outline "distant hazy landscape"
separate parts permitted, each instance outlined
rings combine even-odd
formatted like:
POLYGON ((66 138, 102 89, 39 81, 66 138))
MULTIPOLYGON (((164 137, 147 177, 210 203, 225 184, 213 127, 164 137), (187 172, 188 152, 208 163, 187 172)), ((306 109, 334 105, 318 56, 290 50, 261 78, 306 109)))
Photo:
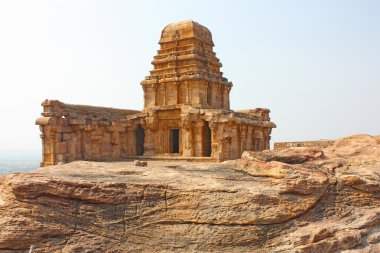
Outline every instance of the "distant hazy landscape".
POLYGON ((39 151, 21 150, 0 150, 0 175, 16 172, 21 172, 30 171, 35 169, 39 167, 40 160, 41 160, 39 151))

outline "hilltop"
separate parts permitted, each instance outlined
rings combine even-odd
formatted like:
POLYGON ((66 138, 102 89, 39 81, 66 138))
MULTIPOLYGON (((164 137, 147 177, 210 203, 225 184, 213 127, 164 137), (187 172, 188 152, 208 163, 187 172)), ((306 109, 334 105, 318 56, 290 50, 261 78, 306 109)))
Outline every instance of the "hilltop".
POLYGON ((324 149, 308 147, 298 147, 275 151, 244 152, 241 159, 217 163, 149 162, 147 167, 135 167, 132 162, 115 162, 111 163, 78 161, 67 164, 41 168, 29 173, 16 173, 0 177, 0 252, 24 252, 33 244, 36 252, 180 252, 249 252, 262 250, 270 252, 333 252, 352 249, 360 249, 364 252, 380 252, 380 136, 356 135, 338 140, 332 145, 324 149))

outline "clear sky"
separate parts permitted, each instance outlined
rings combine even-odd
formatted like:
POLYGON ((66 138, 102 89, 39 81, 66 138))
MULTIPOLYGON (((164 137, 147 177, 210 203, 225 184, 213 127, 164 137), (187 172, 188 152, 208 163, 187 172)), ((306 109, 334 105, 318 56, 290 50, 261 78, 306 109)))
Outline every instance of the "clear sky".
POLYGON ((223 65, 224 76, 234 83, 231 93, 231 109, 243 109, 263 107, 271 109, 271 117, 278 127, 272 131, 272 142, 336 138, 357 133, 380 134, 380 1, 358 0, 272 1, 236 0, 224 1, 220 0, 126 1, 37 1, 2 0, 0 7, 0 149, 19 149, 40 150, 41 146, 38 127, 33 124, 43 108, 39 105, 45 99, 57 99, 67 103, 84 104, 133 109, 143 109, 143 94, 140 83, 152 68, 150 63, 159 47, 158 42, 162 29, 169 23, 188 19, 192 19, 209 28, 213 35, 214 49, 223 65))

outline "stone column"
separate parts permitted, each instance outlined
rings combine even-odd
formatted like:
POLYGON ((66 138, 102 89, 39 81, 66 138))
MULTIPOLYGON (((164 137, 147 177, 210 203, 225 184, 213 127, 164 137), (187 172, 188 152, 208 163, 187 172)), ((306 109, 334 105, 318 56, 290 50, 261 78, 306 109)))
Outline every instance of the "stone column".
POLYGON ((231 137, 227 135, 228 136, 223 137, 222 142, 222 147, 223 147, 220 161, 226 160, 229 160, 231 156, 231 137))
POLYGON ((117 160, 120 159, 121 150, 120 149, 120 135, 119 131, 114 131, 112 132, 111 133, 111 138, 112 154, 112 158, 117 160))
POLYGON ((195 123, 194 128, 194 146, 195 152, 194 152, 196 157, 202 157, 203 155, 203 138, 204 122, 202 121, 198 121, 200 122, 195 123))
POLYGON ((221 108, 224 108, 225 110, 225 87, 226 86, 222 85, 220 87, 220 92, 221 98, 220 96, 221 102, 221 108))
POLYGON ((247 131, 247 150, 253 151, 254 149, 253 134, 254 136, 254 127, 250 126, 248 126, 247 131))
POLYGON ((227 123, 221 123, 218 128, 219 142, 219 146, 220 154, 219 161, 222 161, 230 159, 231 153, 231 140, 230 125, 227 125, 227 123))
POLYGON ((264 148, 265 150, 270 149, 270 138, 271 128, 266 128, 264 131, 264 148))
POLYGON ((149 156, 156 155, 156 141, 158 125, 158 117, 157 112, 150 112, 148 116, 145 119, 146 122, 145 127, 144 151, 144 155, 149 156))
MULTIPOLYGON (((181 93, 180 89, 180 85, 179 81, 175 81, 174 83, 176 91, 176 99, 175 104, 180 104, 180 91, 181 93)), ((178 80, 178 77, 176 77, 176 80, 178 80)))
POLYGON ((190 100, 189 95, 190 97, 190 90, 189 92, 190 87, 189 86, 188 81, 185 81, 185 91, 186 89, 185 96, 185 103, 188 104, 190 100))
POLYGON ((238 159, 240 156, 240 149, 239 134, 238 127, 236 124, 232 124, 234 125, 231 125, 231 153, 229 159, 238 159))
POLYGON ((268 131, 267 147, 267 149, 270 149, 270 145, 271 137, 272 128, 269 128, 268 131))
POLYGON ((247 127, 244 125, 240 125, 239 140, 240 138, 240 154, 247 149, 246 146, 247 140, 246 135, 247 127))
POLYGON ((193 133, 193 129, 191 128, 183 128, 181 129, 182 143, 182 155, 185 157, 193 157, 194 155, 194 150, 193 133))
POLYGON ((223 108, 223 103, 222 98, 223 100, 222 86, 223 88, 222 84, 217 84, 218 89, 217 91, 218 101, 217 105, 222 108, 223 108))
POLYGON ((212 90, 211 83, 209 82, 207 82, 207 88, 206 97, 207 105, 212 105, 212 90))
POLYGON ((52 129, 53 128, 49 125, 43 125, 45 126, 40 126, 41 136, 43 146, 42 151, 42 162, 39 164, 42 166, 47 166, 54 165, 55 159, 56 161, 55 154, 55 134, 52 129))
POLYGON ((123 152, 121 153, 125 153, 128 156, 132 156, 136 155, 137 151, 136 150, 136 138, 137 132, 136 134, 137 129, 137 125, 133 125, 126 128, 126 135, 125 140, 122 141, 123 145, 121 148, 123 152))
POLYGON ((59 137, 58 139, 58 132, 57 132, 52 129, 51 130, 49 134, 50 152, 50 165, 55 165, 59 163, 60 162, 58 158, 57 149, 59 137))
POLYGON ((223 93, 224 101, 223 108, 228 109, 230 109, 230 103, 229 96, 231 88, 231 86, 226 86, 223 93))
POLYGON ((255 151, 262 151, 263 149, 263 136, 262 129, 261 127, 257 127, 255 128, 254 137, 254 141, 255 151))
POLYGON ((189 115, 188 114, 184 114, 182 115, 181 116, 181 124, 180 122, 181 130, 181 142, 182 156, 187 157, 193 157, 194 155, 194 136, 193 123, 190 119, 189 115))
POLYGON ((151 156, 155 155, 155 137, 156 135, 154 130, 149 128, 146 128, 145 131, 144 148, 144 156, 151 156))
POLYGON ((218 147, 222 145, 219 145, 218 134, 218 124, 214 122, 209 122, 209 126, 211 130, 211 157, 217 160, 218 162, 221 158, 221 153, 218 147))
POLYGON ((163 105, 167 105, 168 104, 167 101, 167 85, 166 83, 164 83, 160 85, 163 85, 164 88, 162 89, 164 90, 163 93, 163 105))
POLYGON ((157 89, 158 85, 155 83, 151 83, 149 84, 145 84, 143 85, 144 97, 144 107, 151 107, 156 105, 157 101, 156 96, 157 98, 156 92, 157 94, 157 89))

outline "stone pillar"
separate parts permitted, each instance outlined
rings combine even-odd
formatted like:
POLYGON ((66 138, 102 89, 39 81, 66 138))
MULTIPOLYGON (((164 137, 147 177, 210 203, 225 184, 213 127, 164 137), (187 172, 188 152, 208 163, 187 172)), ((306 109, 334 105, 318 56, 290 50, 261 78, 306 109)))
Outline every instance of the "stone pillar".
POLYGON ((267 128, 265 129, 264 130, 264 148, 265 150, 270 149, 270 138, 271 128, 267 128))
POLYGON ((163 87, 163 95, 162 93, 163 97, 163 104, 161 105, 165 105, 169 104, 167 102, 167 85, 168 84, 164 83, 160 85, 164 86, 163 87))
POLYGON ((157 103, 157 98, 156 100, 157 94, 156 96, 157 90, 157 86, 159 86, 155 83, 151 83, 149 84, 145 84, 143 85, 144 97, 144 107, 151 107, 156 105, 157 103))
POLYGON ((56 143, 55 141, 56 137, 56 133, 53 131, 52 126, 48 125, 43 125, 45 126, 40 126, 42 143, 43 145, 42 152, 42 156, 43 158, 41 163, 39 164, 43 167, 46 166, 55 165, 56 157, 56 143))
POLYGON ((58 136, 58 132, 51 130, 49 134, 49 141, 51 145, 50 148, 50 155, 51 159, 50 164, 53 165, 59 164, 61 162, 59 158, 58 160, 58 140, 59 140, 58 136))
POLYGON ((180 122, 181 130, 181 134, 180 132, 181 140, 181 144, 182 156, 187 157, 193 157, 194 155, 194 134, 193 123, 190 119, 189 115, 187 114, 183 114, 185 115, 181 115, 181 124, 180 122))
POLYGON ((254 146, 255 146, 254 150, 257 151, 262 151, 263 149, 263 131, 262 133, 263 129, 260 127, 256 127, 254 133, 254 146))
POLYGON ((146 122, 145 127, 144 151, 144 155, 149 156, 156 155, 156 147, 157 143, 156 141, 158 125, 158 117, 157 112, 150 112, 148 116, 145 119, 146 122))
POLYGON ((208 103, 208 94, 207 96, 208 88, 208 82, 206 80, 202 80, 201 82, 200 80, 200 96, 201 94, 200 103, 203 105, 207 105, 208 103))
POLYGON ((200 91, 201 87, 201 83, 199 79, 197 77, 196 82, 196 83, 194 87, 194 91, 195 99, 193 96, 193 100, 192 100, 194 104, 200 104, 201 102, 201 93, 200 91))
MULTIPOLYGON (((175 104, 180 104, 180 94, 181 92, 180 87, 180 83, 181 82, 178 81, 174 82, 174 83, 176 91, 176 99, 175 104)), ((175 78, 178 80, 178 77, 175 78)))
POLYGON ((241 124, 240 127, 239 135, 240 143, 240 157, 242 153, 242 152, 246 150, 247 149, 246 146, 247 141, 246 134, 247 128, 246 126, 241 124))
POLYGON ((144 148, 144 156, 151 156, 155 155, 155 137, 156 135, 154 130, 149 128, 146 128, 145 131, 144 148))
POLYGON ((75 141, 76 159, 78 160, 82 160, 84 159, 84 155, 83 152, 84 152, 83 148, 84 144, 83 145, 82 131, 80 127, 78 127, 76 128, 75 137, 75 141))
POLYGON ((250 126, 248 126, 247 129, 247 150, 252 151, 254 150, 254 144, 253 140, 254 136, 253 138, 254 132, 254 127, 250 126))
POLYGON ((225 88, 223 94, 224 101, 223 108, 228 109, 230 109, 230 103, 229 96, 231 88, 231 86, 225 86, 225 88))
POLYGON ((194 153, 196 157, 202 157, 203 155, 203 138, 204 122, 202 121, 200 121, 194 124, 194 149, 195 149, 194 153))
POLYGON ((231 125, 231 153, 229 159, 238 159, 240 156, 240 149, 239 134, 238 127, 236 124, 232 124, 234 125, 231 125))
POLYGON ((218 82, 217 87, 218 87, 217 90, 217 106, 223 108, 222 101, 223 94, 222 93, 222 84, 219 84, 218 82))
POLYGON ((111 136, 112 154, 112 158, 116 160, 120 159, 120 153, 121 155, 120 146, 120 135, 119 131, 113 131, 112 133, 111 131, 111 136))
POLYGON ((226 108, 225 105, 225 99, 226 101, 225 96, 225 87, 226 86, 222 85, 220 87, 220 95, 221 105, 220 103, 221 108, 226 108))
POLYGON ((194 155, 194 148, 193 133, 193 129, 191 128, 183 128, 181 129, 182 143, 182 155, 185 157, 193 157, 194 155))
POLYGON ((219 142, 218 135, 218 124, 214 122, 209 122, 209 126, 211 130, 211 157, 218 161, 222 160, 221 159, 221 153, 219 149, 219 146, 221 146, 219 142))
POLYGON ((207 105, 212 105, 212 89, 211 84, 209 81, 207 84, 207 94, 206 92, 207 105))
POLYGON ((185 91, 186 89, 185 96, 185 103, 188 104, 190 100, 189 95, 190 97, 190 89, 188 81, 185 81, 185 91))
POLYGON ((272 128, 269 128, 268 131, 267 147, 267 149, 270 149, 270 145, 271 137, 272 128))
POLYGON ((222 154, 221 161, 225 160, 229 160, 231 156, 231 137, 227 135, 228 136, 224 136, 222 140, 222 145, 223 149, 222 150, 222 154))
POLYGON ((225 123, 222 123, 218 125, 218 132, 219 144, 218 148, 220 152, 220 155, 218 161, 222 161, 230 159, 231 153, 231 141, 230 126, 225 123))
POLYGON ((137 154, 136 147, 136 138, 137 132, 136 134, 137 129, 137 125, 135 125, 127 127, 126 132, 126 134, 122 149, 124 151, 121 153, 125 153, 128 156, 133 156, 137 154))
MULTIPOLYGON (((40 165, 42 167, 44 166, 45 156, 45 139, 44 134, 40 134, 40 136, 42 144, 42 153, 40 165)), ((42 131, 43 127, 41 125, 40 127, 40 131, 43 132, 43 129, 42 131)))

